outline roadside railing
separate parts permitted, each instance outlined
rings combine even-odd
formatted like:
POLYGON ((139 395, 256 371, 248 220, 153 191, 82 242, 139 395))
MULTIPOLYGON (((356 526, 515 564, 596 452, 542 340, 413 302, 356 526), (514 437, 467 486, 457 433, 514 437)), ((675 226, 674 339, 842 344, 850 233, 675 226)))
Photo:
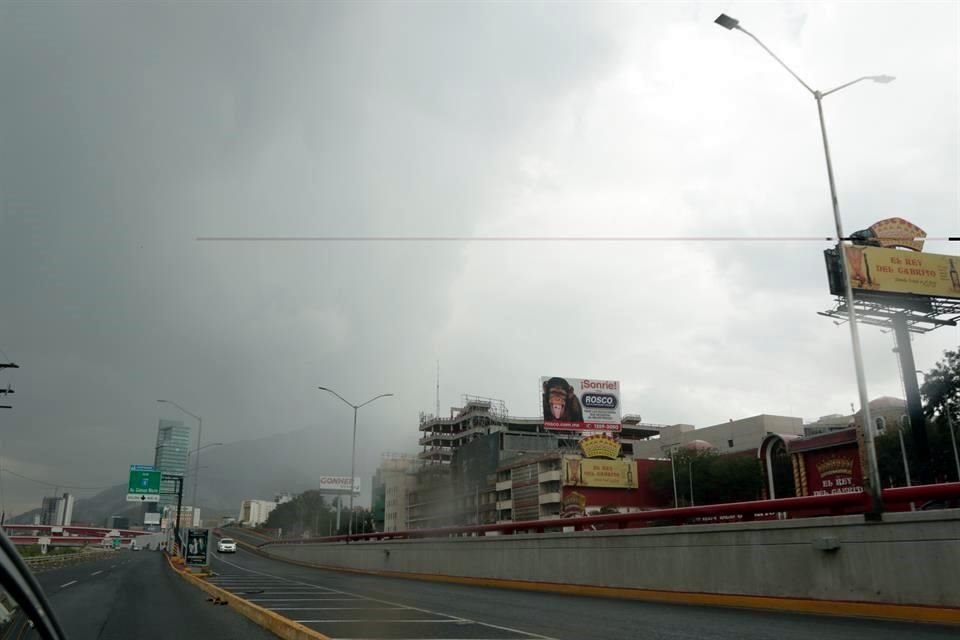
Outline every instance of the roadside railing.
POLYGON ((113 552, 115 551, 111 549, 94 548, 90 549, 84 549, 74 553, 45 555, 26 557, 22 558, 25 564, 33 570, 43 569, 53 567, 57 567, 84 561, 113 552))
MULTIPOLYGON (((540 520, 508 522, 483 525, 453 526, 434 528, 298 539, 286 539, 260 542, 257 547, 299 544, 353 542, 454 537, 468 537, 535 533, 625 529, 655 526, 781 520, 836 515, 863 514, 872 510, 868 494, 859 492, 674 508, 669 508, 623 513, 540 520)), ((960 482, 888 489, 883 490, 882 496, 885 509, 889 511, 909 511, 911 502, 918 506, 931 502, 960 501, 960 482)))

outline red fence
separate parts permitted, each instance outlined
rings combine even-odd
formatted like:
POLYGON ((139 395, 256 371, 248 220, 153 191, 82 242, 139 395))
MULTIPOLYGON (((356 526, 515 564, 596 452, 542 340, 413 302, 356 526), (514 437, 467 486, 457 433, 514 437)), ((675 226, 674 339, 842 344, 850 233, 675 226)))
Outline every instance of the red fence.
MULTIPOLYGON (((35 532, 41 535, 62 535, 94 537, 98 536, 103 537, 115 529, 82 525, 68 525, 64 526, 29 524, 5 524, 1 527, 11 536, 22 535, 26 532, 35 532), (53 533, 52 529, 60 529, 58 533, 53 533)), ((134 530, 117 529, 118 535, 124 538, 131 538, 149 534, 149 532, 134 530)))
MULTIPOLYGON (((808 517, 865 513, 870 511, 870 500, 866 493, 842 493, 826 495, 663 509, 625 513, 542 520, 512 522, 484 525, 458 526, 313 538, 269 541, 257 546, 325 542, 347 542, 465 536, 508 535, 516 533, 541 533, 548 531, 614 530, 651 526, 792 519, 808 517)), ((885 511, 908 511, 912 502, 919 507, 928 502, 960 500, 960 482, 883 490, 882 495, 885 511)))

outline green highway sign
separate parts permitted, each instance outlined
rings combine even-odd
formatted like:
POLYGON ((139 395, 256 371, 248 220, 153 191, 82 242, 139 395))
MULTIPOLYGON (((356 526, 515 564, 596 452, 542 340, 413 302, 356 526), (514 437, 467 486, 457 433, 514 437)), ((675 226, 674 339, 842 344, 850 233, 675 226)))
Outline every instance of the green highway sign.
POLYGON ((161 471, 150 465, 131 465, 128 485, 127 502, 159 502, 160 495, 161 475, 161 471))

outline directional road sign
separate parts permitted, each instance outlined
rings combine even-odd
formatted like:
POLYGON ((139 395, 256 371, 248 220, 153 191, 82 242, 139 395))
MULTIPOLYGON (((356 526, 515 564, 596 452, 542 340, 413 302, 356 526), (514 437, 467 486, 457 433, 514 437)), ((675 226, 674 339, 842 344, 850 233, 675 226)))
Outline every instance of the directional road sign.
POLYGON ((161 472, 151 465, 131 465, 128 485, 127 502, 159 502, 160 496, 161 472))

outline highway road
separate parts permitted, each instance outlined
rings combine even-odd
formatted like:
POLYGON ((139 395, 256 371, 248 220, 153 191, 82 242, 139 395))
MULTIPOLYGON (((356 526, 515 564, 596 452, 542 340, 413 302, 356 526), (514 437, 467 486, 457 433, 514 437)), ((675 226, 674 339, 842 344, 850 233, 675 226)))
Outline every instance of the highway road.
POLYGON ((613 639, 670 640, 730 640, 734 639, 785 640, 924 640, 956 638, 958 629, 890 622, 614 600, 457 585, 325 571, 268 559, 242 550, 235 554, 213 554, 211 566, 216 575, 209 579, 216 584, 333 638, 374 639, 516 640, 554 638, 560 640, 613 639))
MULTIPOLYGON (((179 638, 194 638, 204 640, 276 640, 274 636, 225 606, 218 606, 207 602, 207 595, 175 574, 159 551, 132 551, 117 552, 102 560, 90 561, 41 573, 36 576, 70 640, 145 640, 179 638)), ((14 628, 9 637, 14 639, 39 637, 33 632, 14 628)))

